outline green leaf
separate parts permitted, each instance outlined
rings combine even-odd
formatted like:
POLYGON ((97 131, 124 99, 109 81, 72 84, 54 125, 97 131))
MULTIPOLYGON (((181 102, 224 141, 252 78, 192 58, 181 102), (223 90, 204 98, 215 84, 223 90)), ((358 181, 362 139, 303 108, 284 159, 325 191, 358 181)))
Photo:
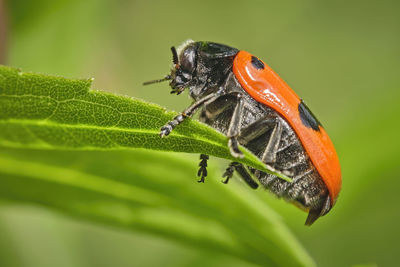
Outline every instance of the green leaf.
MULTIPOLYGON (((133 99, 95 91, 89 91, 90 80, 71 80, 22 72, 8 67, 0 67, 0 173, 0 200, 42 205, 72 216, 94 222, 106 224, 117 228, 156 234, 204 250, 231 256, 254 264, 272 266, 314 266, 314 262, 277 216, 258 195, 266 192, 250 190, 234 180, 228 187, 220 182, 220 173, 210 166, 206 186, 187 178, 195 176, 197 164, 182 158, 179 154, 167 155, 155 151, 135 149, 144 148, 158 150, 209 154, 225 158, 232 159, 228 150, 226 137, 203 124, 190 120, 186 122, 167 138, 159 139, 158 128, 175 115, 157 106, 133 99)), ((246 151, 246 157, 240 161, 259 169, 264 167, 256 157, 246 151)))
POLYGON ((194 153, 202 153, 241 162, 245 164, 270 173, 289 181, 291 180, 283 175, 270 170, 255 156, 243 148, 245 157, 241 159, 232 158, 227 145, 227 138, 213 129, 197 121, 187 120, 176 128, 169 137, 161 139, 158 134, 160 127, 173 118, 177 113, 173 112, 167 112, 159 106, 131 98, 118 96, 103 92, 89 90, 92 80, 75 80, 22 72, 16 69, 0 66, 0 145, 10 147, 21 147, 57 149, 81 149, 79 150, 142 148, 167 151, 194 153))
POLYGON ((0 150, 0 199, 17 202, 39 204, 75 217, 124 229, 150 233, 165 237, 202 250, 234 257, 254 264, 266 266, 314 266, 313 261, 277 216, 258 195, 266 192, 252 190, 235 180, 227 186, 220 182, 219 171, 211 166, 206 184, 200 184, 191 179, 197 167, 192 161, 186 160, 178 154, 168 154, 146 150, 116 151, 71 151, 4 149, 0 150))

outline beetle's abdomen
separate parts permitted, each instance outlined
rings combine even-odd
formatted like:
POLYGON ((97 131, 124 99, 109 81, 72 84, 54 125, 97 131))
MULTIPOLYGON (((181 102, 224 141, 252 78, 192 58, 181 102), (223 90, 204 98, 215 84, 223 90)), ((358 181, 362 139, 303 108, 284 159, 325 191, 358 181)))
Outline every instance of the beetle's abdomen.
MULTIPOLYGON (((278 116, 277 117, 283 127, 281 139, 278 148, 275 162, 269 165, 276 170, 281 172, 293 179, 292 183, 287 182, 273 175, 250 168, 251 172, 257 177, 261 184, 278 196, 292 202, 296 202, 306 208, 319 207, 325 200, 328 194, 327 188, 319 175, 294 132, 286 122, 278 116)), ((270 131, 265 134, 250 142, 244 146, 261 158, 267 144, 272 131, 270 131)))
MULTIPOLYGON (((227 87, 229 91, 214 102, 206 106, 203 110, 200 116, 200 120, 223 133, 227 134, 234 108, 234 104, 230 107, 222 104, 229 102, 233 102, 229 95, 233 92, 238 92, 242 93, 246 104, 244 110, 241 122, 240 128, 243 129, 257 121, 259 121, 263 118, 274 118, 280 122, 283 127, 276 155, 276 162, 267 164, 293 179, 292 183, 287 182, 275 176, 254 169, 249 166, 249 170, 258 178, 259 182, 276 195, 289 201, 298 204, 306 209, 320 207, 328 195, 328 191, 326 187, 303 147, 296 134, 287 122, 276 112, 270 108, 257 102, 243 91, 235 78, 231 77, 227 87), (225 106, 223 111, 218 112, 218 107, 225 106)), ((248 149, 261 159, 268 143, 273 129, 266 130, 263 134, 249 140, 239 137, 238 138, 239 143, 248 149)))

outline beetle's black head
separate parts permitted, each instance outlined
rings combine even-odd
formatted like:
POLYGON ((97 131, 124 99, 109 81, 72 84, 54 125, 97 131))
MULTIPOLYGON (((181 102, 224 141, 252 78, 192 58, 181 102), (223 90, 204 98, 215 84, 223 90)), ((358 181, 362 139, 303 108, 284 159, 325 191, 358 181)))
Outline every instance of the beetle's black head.
POLYGON ((198 44, 190 39, 177 48, 171 46, 172 58, 173 63, 171 67, 171 73, 163 78, 161 79, 149 81, 144 83, 144 85, 170 80, 170 85, 172 89, 171 93, 180 94, 193 83, 193 79, 195 75, 197 64, 197 60, 198 56, 197 54, 198 44))
POLYGON ((170 85, 172 89, 171 93, 175 93, 179 94, 184 91, 184 89, 192 85, 196 70, 198 57, 197 52, 198 45, 194 42, 190 40, 191 41, 187 41, 183 44, 176 51, 175 47, 170 47, 173 55, 173 63, 170 76, 171 78, 170 85))
POLYGON ((227 73, 232 67, 234 55, 236 55, 239 50, 227 46, 210 42, 195 42, 189 39, 176 49, 175 47, 171 47, 173 62, 171 69, 171 73, 162 79, 147 82, 143 84, 149 84, 163 81, 170 80, 170 85, 172 89, 171 93, 181 94, 187 87, 191 89, 191 96, 195 98, 204 93, 204 90, 211 90, 219 86, 226 78, 227 73))

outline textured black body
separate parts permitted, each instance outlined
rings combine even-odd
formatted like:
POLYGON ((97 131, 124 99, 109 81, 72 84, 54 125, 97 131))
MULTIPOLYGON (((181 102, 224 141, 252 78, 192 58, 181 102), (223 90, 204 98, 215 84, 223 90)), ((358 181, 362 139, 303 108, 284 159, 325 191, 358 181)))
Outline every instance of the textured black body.
MULTIPOLYGON (((331 207, 329 193, 326 186, 309 158, 296 134, 287 121, 275 111, 269 107, 253 99, 242 87, 232 71, 234 59, 239 50, 228 46, 209 42, 185 42, 179 49, 172 48, 174 63, 171 74, 160 80, 151 81, 150 83, 169 79, 172 92, 179 94, 189 88, 189 94, 195 102, 179 115, 162 127, 160 133, 161 138, 166 136, 186 118, 192 116, 197 110, 201 109, 200 120, 223 133, 229 138, 229 146, 231 153, 234 157, 242 157, 243 153, 239 149, 238 144, 242 145, 259 157, 262 161, 273 169, 290 177, 294 181, 290 183, 270 174, 248 167, 236 162, 232 162, 224 175, 229 181, 234 169, 253 189, 258 186, 252 179, 247 170, 254 174, 260 183, 276 195, 309 211, 306 224, 310 225, 319 217, 327 213, 331 207)), ((318 128, 319 122, 303 102, 299 106, 299 114, 304 125, 310 128, 318 128)), ((201 155, 200 169, 197 175, 201 177, 200 182, 204 182, 208 157, 207 155, 201 155)), ((256 69, 264 69, 264 63, 257 58, 253 56, 251 62, 256 69)))
MULTIPOLYGON (((244 91, 236 79, 234 75, 230 75, 223 95, 214 102, 204 106, 200 116, 200 120, 223 133, 227 134, 235 103, 230 98, 225 96, 232 92, 239 92, 244 95, 245 106, 241 121, 240 128, 243 129, 264 117, 273 117, 280 121, 283 127, 281 138, 279 144, 275 162, 270 166, 276 170, 282 172, 294 180, 291 184, 273 175, 250 168, 249 169, 258 179, 261 184, 279 197, 282 197, 291 202, 296 202, 307 209, 319 208, 323 203, 328 195, 328 191, 326 187, 303 148, 297 136, 293 130, 288 124, 280 115, 270 108, 257 102, 244 91), (232 102, 231 106, 218 115, 214 117, 215 109, 221 106, 220 101, 232 102)), ((244 140, 239 135, 238 139, 239 143, 261 158, 269 141, 273 128, 267 130, 263 135, 251 140, 244 140)))

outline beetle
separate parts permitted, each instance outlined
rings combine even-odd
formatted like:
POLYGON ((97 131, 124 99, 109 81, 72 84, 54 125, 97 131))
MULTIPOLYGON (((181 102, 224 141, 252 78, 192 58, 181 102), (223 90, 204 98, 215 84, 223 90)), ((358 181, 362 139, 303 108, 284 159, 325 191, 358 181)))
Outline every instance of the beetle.
MULTIPOLYGON (((308 212, 305 224, 311 226, 319 217, 328 213, 335 203, 341 188, 341 170, 337 154, 331 141, 325 130, 301 98, 264 62, 248 52, 218 43, 188 40, 176 49, 172 47, 173 62, 171 73, 162 79, 150 81, 143 84, 149 84, 169 80, 172 92, 178 95, 187 89, 194 102, 180 114, 163 126, 160 131, 161 138, 169 135, 173 129, 201 108, 199 120, 224 133, 229 139, 228 146, 232 155, 237 158, 243 157, 239 144, 245 147, 257 156, 272 169, 292 178, 292 182, 287 182, 273 175, 236 162, 231 162, 223 175, 226 184, 236 171, 250 187, 255 188, 260 184, 275 194, 308 212), (253 178, 258 178, 258 184, 253 178)), ((208 155, 201 154, 198 175, 203 183, 206 177, 208 155)))

